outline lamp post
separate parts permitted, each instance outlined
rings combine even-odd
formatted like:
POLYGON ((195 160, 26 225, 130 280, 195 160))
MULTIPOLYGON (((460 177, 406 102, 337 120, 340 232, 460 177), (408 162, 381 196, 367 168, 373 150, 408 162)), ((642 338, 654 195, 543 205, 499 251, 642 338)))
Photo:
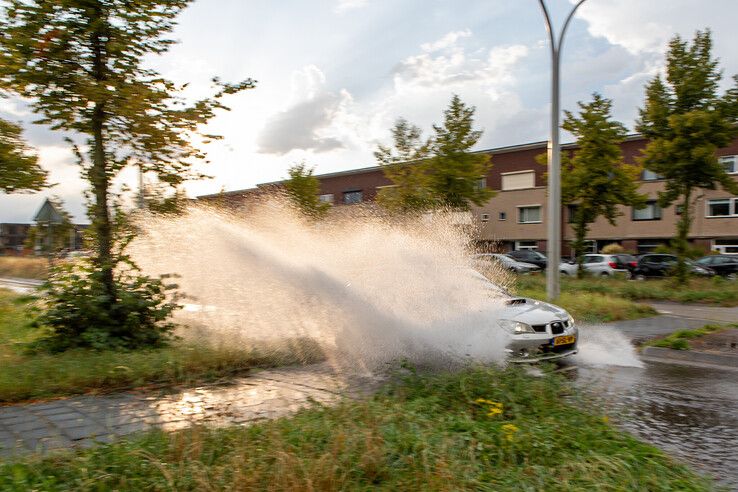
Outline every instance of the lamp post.
POLYGON ((576 11, 585 0, 579 0, 567 16, 560 35, 556 38, 549 13, 543 0, 538 1, 543 12, 550 43, 552 70, 551 95, 551 133, 548 145, 548 213, 547 240, 547 298, 554 301, 560 294, 559 277, 559 268, 561 253, 561 193, 559 123, 560 112, 559 105, 560 101, 559 78, 560 58, 563 39, 569 24, 576 11))

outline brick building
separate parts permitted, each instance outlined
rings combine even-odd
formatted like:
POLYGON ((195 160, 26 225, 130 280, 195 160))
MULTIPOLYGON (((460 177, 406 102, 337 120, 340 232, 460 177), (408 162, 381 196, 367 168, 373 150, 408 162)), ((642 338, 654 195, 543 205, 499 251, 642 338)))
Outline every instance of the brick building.
MULTIPOLYGON (((480 151, 491 154, 493 167, 479 183, 496 191, 496 195, 483 206, 471 209, 479 229, 478 241, 493 244, 498 250, 527 249, 546 250, 546 229, 547 203, 545 177, 546 167, 537 163, 535 157, 546 151, 546 141, 480 151)), ((656 203, 657 193, 664 189, 664 182, 651 172, 644 171, 639 189, 650 197, 647 207, 636 211, 630 207, 621 207, 622 214, 614 227, 601 218, 590 226, 591 251, 596 251, 606 244, 614 242, 620 243, 627 251, 647 252, 668 241, 674 234, 679 211, 675 205, 661 210, 656 203)), ((738 198, 721 189, 701 191, 696 200, 695 216, 690 235, 691 244, 706 249, 738 254, 738 198)), ((338 206, 374 201, 379 188, 392 185, 378 166, 318 175, 321 185, 320 199, 338 206)), ((220 200, 236 205, 280 183, 269 183, 255 188, 199 197, 206 201, 220 200)), ((727 147, 719 150, 717 154, 727 171, 738 179, 738 138, 727 147)), ((643 137, 633 134, 621 145, 625 162, 633 163, 647 143, 643 137)), ((570 253, 569 243, 575 235, 569 225, 570 211, 565 208, 562 212, 562 251, 565 255, 570 253)), ((576 149, 576 144, 566 144, 563 149, 576 149)))

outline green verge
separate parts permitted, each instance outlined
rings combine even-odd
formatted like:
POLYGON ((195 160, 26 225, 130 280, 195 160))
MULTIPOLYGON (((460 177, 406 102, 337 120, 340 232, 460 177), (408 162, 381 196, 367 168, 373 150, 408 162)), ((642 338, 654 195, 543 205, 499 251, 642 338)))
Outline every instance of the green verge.
MULTIPOLYGON (((562 277, 561 284, 561 292, 572 294, 597 294, 635 301, 667 301, 683 303, 700 303, 725 306, 738 306, 738 282, 726 280, 720 277, 708 279, 692 278, 686 287, 677 285, 670 279, 655 279, 643 281, 632 281, 621 278, 606 278, 594 277, 581 279, 562 277)), ((517 280, 517 287, 523 291, 545 292, 545 276, 520 276, 517 280)))
POLYGON ((322 359, 322 354, 316 344, 306 340, 287 340, 283 343, 269 346, 243 347, 225 344, 209 346, 178 341, 165 348, 130 351, 99 351, 88 349, 77 349, 57 354, 27 353, 26 346, 43 334, 43 330, 31 326, 34 299, 0 290, 0 403, 95 392, 109 392, 149 384, 171 385, 207 382, 253 368, 316 362, 322 359))
POLYGON ((690 350, 689 340, 699 338, 708 334, 722 331, 730 329, 738 329, 738 324, 721 325, 709 324, 700 328, 694 329, 685 329, 674 332, 663 338, 648 341, 642 346, 650 346, 674 349, 675 350, 690 350))
POLYGON ((552 373, 536 379, 517 367, 507 369, 475 368, 460 373, 429 376, 413 376, 389 386, 369 400, 346 400, 333 407, 314 406, 288 418, 262 422, 249 427, 194 428, 169 434, 158 431, 89 450, 0 464, 0 490, 266 490, 527 490, 572 491, 610 490, 691 491, 711 490, 712 484, 658 450, 611 426, 606 417, 585 410, 587 401, 579 398, 569 382, 552 373))

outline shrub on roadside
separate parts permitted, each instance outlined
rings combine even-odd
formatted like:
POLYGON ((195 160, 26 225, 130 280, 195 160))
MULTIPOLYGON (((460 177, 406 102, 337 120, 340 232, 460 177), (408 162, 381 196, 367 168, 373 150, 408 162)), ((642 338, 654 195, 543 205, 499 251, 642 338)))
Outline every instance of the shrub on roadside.
POLYGON ((601 249, 601 253, 604 254, 614 254, 623 253, 624 249, 620 244, 616 243, 611 243, 606 245, 601 249))

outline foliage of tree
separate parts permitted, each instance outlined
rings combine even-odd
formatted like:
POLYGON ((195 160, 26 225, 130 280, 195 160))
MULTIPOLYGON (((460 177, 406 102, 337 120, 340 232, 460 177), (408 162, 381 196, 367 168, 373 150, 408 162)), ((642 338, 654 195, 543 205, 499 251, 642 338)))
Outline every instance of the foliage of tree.
POLYGON ((440 202, 430 188, 430 177, 429 140, 422 140, 422 130, 418 127, 409 123, 406 119, 401 118, 396 121, 391 131, 393 139, 393 147, 379 145, 374 154, 377 161, 382 167, 384 175, 392 182, 392 186, 381 188, 377 196, 377 200, 380 205, 394 213, 406 213, 421 212, 432 208, 440 202))
MULTIPOLYGON (((216 79, 217 92, 214 96, 188 104, 183 95, 184 86, 178 86, 142 64, 144 58, 165 53, 174 42, 165 36, 172 31, 177 16, 192 0, 8 0, 0 25, 0 82, 2 86, 30 100, 32 109, 42 117, 37 121, 72 135, 86 137, 83 147, 73 143, 75 152, 92 189, 92 225, 96 246, 94 261, 96 272, 91 278, 102 283, 97 291, 103 300, 101 306, 113 315, 107 326, 116 333, 124 333, 114 327, 130 327, 127 311, 117 309, 131 283, 116 283, 115 268, 120 259, 113 255, 113 230, 110 206, 110 182, 125 166, 135 164, 156 175, 160 181, 173 185, 199 175, 191 171, 193 161, 204 158, 204 154, 192 143, 191 137, 220 109, 227 109, 221 101, 223 96, 254 87, 254 82, 250 79, 234 85, 222 84, 216 79)), ((204 135, 206 141, 218 136, 204 135)))
POLYGON ((37 155, 31 151, 22 138, 22 127, 13 123, 0 118, 0 191, 7 193, 30 191, 39 191, 46 186, 47 173, 39 166, 37 155))
POLYGON ((161 215, 179 215, 184 213, 191 200, 186 193, 181 187, 172 187, 159 182, 145 184, 143 188, 143 205, 146 210, 154 214, 161 215))
POLYGON ((562 127, 577 137, 577 149, 572 156, 562 156, 562 203, 572 206, 573 218, 572 224, 575 234, 573 247, 579 265, 578 276, 582 276, 585 270, 582 266, 589 226, 600 217, 605 217, 611 225, 615 225, 617 217, 623 214, 619 210, 620 205, 638 206, 645 204, 646 196, 639 194, 637 181, 641 171, 640 167, 623 163, 621 145, 627 134, 626 128, 620 123, 611 119, 612 101, 594 93, 592 102, 586 103, 579 102, 579 117, 566 110, 562 127))
POLYGON ((480 186, 480 180, 486 176, 492 165, 490 155, 485 153, 472 153, 471 149, 479 140, 483 132, 473 129, 473 118, 476 108, 466 106, 461 100, 458 95, 454 95, 448 107, 444 112, 444 121, 442 125, 433 125, 434 133, 430 145, 430 149, 433 159, 430 174, 430 186, 436 196, 440 197, 443 205, 457 209, 468 209, 471 204, 481 206, 494 195, 493 191, 485 186, 480 186))
POLYGON ((433 125, 434 134, 429 140, 423 140, 420 129, 403 119, 397 121, 392 130, 393 148, 380 145, 375 153, 375 157, 394 186, 381 190, 378 200, 390 210, 401 212, 421 211, 440 206, 463 210, 469 209, 472 204, 481 206, 494 195, 493 191, 480 184, 491 168, 491 158, 488 154, 471 152, 472 147, 477 143, 483 132, 473 128, 475 107, 466 106, 458 95, 454 95, 448 107, 444 112, 444 122, 440 125, 433 125))
POLYGON ((738 133, 738 77, 734 77, 736 85, 722 96, 717 91, 722 76, 716 59, 711 56, 712 42, 710 30, 697 31, 691 44, 677 36, 670 41, 666 59, 665 77, 657 76, 647 85, 645 103, 636 127, 649 141, 643 153, 642 161, 645 167, 663 177, 666 184, 665 190, 659 193, 659 205, 665 207, 677 202, 682 206, 673 245, 679 257, 677 276, 681 283, 686 282, 688 269, 684 261, 689 249, 688 237, 693 219, 693 204, 699 189, 715 189, 719 186, 733 194, 738 194, 738 185, 726 172, 716 157, 716 150, 728 144, 738 133))
POLYGON ((303 162, 291 166, 288 171, 289 178, 284 184, 288 196, 297 209, 301 211, 305 216, 314 219, 322 218, 329 210, 330 204, 320 201, 319 197, 320 189, 320 182, 314 175, 314 168, 310 168, 303 162))

